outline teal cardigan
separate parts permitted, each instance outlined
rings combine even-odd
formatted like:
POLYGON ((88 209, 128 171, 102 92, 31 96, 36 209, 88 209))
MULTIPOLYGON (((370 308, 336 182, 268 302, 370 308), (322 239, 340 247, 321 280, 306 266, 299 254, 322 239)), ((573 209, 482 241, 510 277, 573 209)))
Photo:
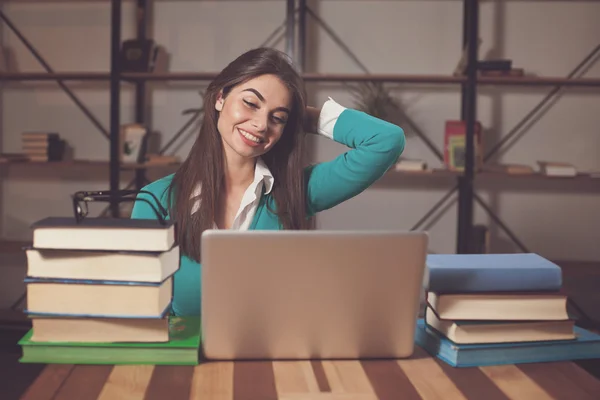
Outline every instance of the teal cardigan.
MULTIPOLYGON (((329 161, 306 167, 307 185, 307 213, 312 215, 337 205, 359 194, 381 177, 388 169, 396 163, 405 146, 405 139, 403 130, 397 126, 359 111, 347 108, 338 116, 333 129, 333 140, 347 146, 350 150, 329 161)), ((201 305, 201 265, 182 254, 180 266, 174 277, 173 312, 177 315, 200 315, 201 305)), ((283 228, 276 215, 269 210, 275 208, 271 194, 263 194, 249 230, 278 230, 283 228)), ((173 176, 172 174, 146 185, 143 190, 153 193, 167 210, 167 191, 173 176)), ((154 211, 146 201, 135 201, 131 218, 145 219, 156 218, 154 211)), ((149 195, 142 193, 137 196, 153 203, 149 195)))

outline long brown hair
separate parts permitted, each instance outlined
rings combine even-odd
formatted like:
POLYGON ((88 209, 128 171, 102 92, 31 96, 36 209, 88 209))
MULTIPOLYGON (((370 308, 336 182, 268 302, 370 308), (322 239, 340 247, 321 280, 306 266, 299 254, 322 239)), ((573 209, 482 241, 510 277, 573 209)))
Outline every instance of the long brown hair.
POLYGON ((276 75, 290 90, 292 101, 291 111, 282 136, 275 146, 262 157, 274 177, 274 184, 271 192, 276 208, 270 210, 276 213, 284 229, 305 229, 309 226, 307 218, 303 169, 304 165, 303 136, 303 125, 306 103, 306 95, 303 81, 293 67, 284 53, 270 48, 257 48, 244 53, 224 68, 208 87, 204 96, 204 115, 199 133, 186 159, 174 175, 169 190, 169 201, 171 217, 177 224, 178 237, 181 253, 200 263, 200 240, 202 232, 213 227, 217 207, 220 203, 221 187, 224 177, 224 157, 222 140, 217 129, 218 112, 214 108, 220 90, 225 97, 232 88, 249 80, 264 74, 276 75), (194 190, 199 183, 202 191, 198 197, 194 197, 194 190), (192 208, 198 200, 201 205, 193 215, 192 208))

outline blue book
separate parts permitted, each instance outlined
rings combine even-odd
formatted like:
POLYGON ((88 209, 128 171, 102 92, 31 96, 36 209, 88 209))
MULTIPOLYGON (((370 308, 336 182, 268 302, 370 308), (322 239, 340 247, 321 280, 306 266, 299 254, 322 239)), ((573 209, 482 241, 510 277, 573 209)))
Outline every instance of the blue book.
POLYGON ((471 367, 526 363, 549 362, 600 358, 600 335, 576 326, 574 330, 576 338, 572 340, 483 344, 456 344, 427 325, 423 319, 418 319, 415 335, 415 343, 434 356, 454 367, 471 367))
POLYGON ((558 265, 534 253, 526 253, 524 254, 431 254, 427 255, 426 263, 429 270, 429 282, 428 291, 442 293, 504 292, 559 291, 562 285, 562 270, 558 265))

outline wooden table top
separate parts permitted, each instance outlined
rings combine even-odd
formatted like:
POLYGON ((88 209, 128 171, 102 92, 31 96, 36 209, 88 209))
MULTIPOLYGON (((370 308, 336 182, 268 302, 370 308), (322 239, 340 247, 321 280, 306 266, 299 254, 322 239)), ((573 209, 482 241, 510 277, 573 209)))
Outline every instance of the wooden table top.
POLYGON ((321 400, 453 399, 537 399, 598 399, 600 395, 600 381, 573 362, 562 362, 493 366, 474 368, 454 368, 429 355, 418 346, 412 358, 400 360, 281 361, 204 362, 197 366, 129 366, 63 365, 55 364, 47 365, 23 394, 22 399, 84 400, 93 399, 113 400, 120 399, 157 399, 264 400, 275 399, 298 400, 310 399, 321 400))

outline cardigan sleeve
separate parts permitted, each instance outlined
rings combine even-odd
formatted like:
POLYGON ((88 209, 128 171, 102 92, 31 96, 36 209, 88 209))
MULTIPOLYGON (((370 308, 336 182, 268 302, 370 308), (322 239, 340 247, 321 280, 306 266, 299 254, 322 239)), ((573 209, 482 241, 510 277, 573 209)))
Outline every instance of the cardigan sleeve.
POLYGON ((312 215, 335 206, 361 193, 381 177, 397 162, 405 147, 405 137, 404 132, 400 127, 357 110, 343 107, 330 98, 322 107, 319 123, 318 133, 348 147, 348 151, 331 160, 306 167, 308 215, 312 215))

